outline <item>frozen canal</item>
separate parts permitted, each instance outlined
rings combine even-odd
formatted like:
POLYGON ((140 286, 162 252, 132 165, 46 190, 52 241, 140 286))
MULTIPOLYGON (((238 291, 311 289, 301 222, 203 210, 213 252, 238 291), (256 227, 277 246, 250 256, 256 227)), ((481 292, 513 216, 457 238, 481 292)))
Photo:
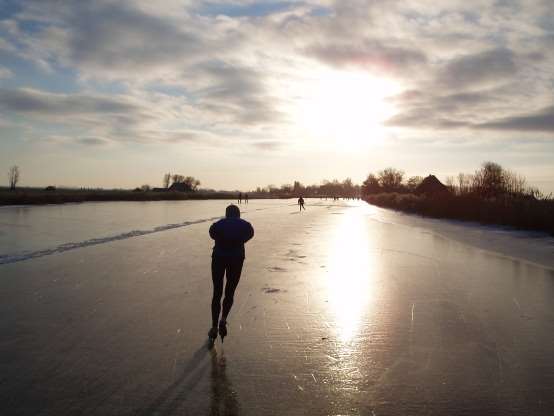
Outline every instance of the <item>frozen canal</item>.
POLYGON ((209 225, 224 212, 226 201, 91 204, 0 209, 0 415, 379 415, 554 415, 554 245, 551 237, 413 217, 376 208, 360 202, 307 200, 307 210, 299 214, 293 200, 252 201, 243 207, 243 217, 252 223, 257 234, 247 245, 247 258, 229 321, 229 336, 209 352, 204 345, 210 324, 211 281, 209 267, 212 242, 207 235, 209 225))

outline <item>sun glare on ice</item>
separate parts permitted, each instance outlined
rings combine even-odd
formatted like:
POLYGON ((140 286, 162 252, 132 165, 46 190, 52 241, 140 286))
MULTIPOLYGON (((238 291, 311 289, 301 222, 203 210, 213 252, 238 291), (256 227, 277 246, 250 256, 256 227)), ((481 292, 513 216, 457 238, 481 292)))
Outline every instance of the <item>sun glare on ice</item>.
POLYGON ((342 343, 350 343, 360 332, 362 323, 367 313, 368 304, 373 300, 375 275, 377 266, 377 259, 371 245, 367 230, 364 222, 365 218, 353 208, 345 212, 338 221, 336 233, 330 246, 330 264, 327 282, 328 295, 331 308, 331 319, 334 320, 337 337, 342 343))

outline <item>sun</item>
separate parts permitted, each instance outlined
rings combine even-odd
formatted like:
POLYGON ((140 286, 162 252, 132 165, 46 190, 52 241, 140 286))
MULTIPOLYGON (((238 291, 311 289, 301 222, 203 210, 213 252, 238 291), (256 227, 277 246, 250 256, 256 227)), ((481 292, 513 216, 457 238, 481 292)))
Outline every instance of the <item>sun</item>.
POLYGON ((374 77, 364 72, 331 70, 322 70, 305 79, 304 85, 299 101, 297 119, 301 126, 313 137, 319 140, 323 139, 328 140, 337 145, 348 146, 361 146, 382 141, 385 135, 384 121, 395 113, 394 105, 387 98, 399 92, 401 87, 392 80, 374 77))

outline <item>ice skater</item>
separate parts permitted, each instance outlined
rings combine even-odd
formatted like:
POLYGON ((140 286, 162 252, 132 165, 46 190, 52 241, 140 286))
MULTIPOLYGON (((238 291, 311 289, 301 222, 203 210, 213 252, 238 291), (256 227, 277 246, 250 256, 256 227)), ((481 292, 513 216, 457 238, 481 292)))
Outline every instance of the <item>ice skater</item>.
POLYGON ((303 197, 300 197, 298 200, 299 210, 301 211, 303 209, 305 210, 304 202, 305 204, 303 197))
POLYGON ((240 218, 240 209, 235 205, 229 205, 226 210, 224 218, 211 225, 209 232, 211 238, 215 240, 215 244, 213 248, 211 268, 213 285, 213 294, 211 306, 212 318, 212 326, 208 334, 209 340, 212 347, 219 332, 222 342, 227 333, 227 318, 233 304, 234 294, 239 282, 245 256, 244 244, 254 236, 254 229, 250 223, 240 218), (225 294, 223 301, 223 308, 220 320, 221 300, 223 293, 225 275, 226 275, 225 294))
POLYGON ((237 201, 240 205, 242 202, 242 193, 239 193, 237 199, 237 201))

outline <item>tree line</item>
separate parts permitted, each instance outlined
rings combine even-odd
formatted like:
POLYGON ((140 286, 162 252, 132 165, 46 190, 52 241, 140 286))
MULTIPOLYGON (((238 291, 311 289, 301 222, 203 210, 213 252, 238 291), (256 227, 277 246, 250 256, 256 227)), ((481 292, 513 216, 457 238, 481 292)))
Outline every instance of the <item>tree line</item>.
POLYGON ((153 190, 170 190, 171 187, 175 185, 179 185, 178 190, 182 191, 193 192, 197 191, 199 186, 201 183, 199 180, 192 176, 186 176, 179 174, 175 174, 167 173, 163 175, 162 184, 162 188, 153 188, 149 185, 145 184, 135 189, 135 191, 141 191, 145 192, 153 190))
POLYGON ((257 187, 253 193, 261 196, 286 197, 330 197, 353 198, 360 196, 360 185, 354 184, 350 178, 347 178, 342 181, 336 179, 330 180, 323 180, 321 184, 305 185, 298 181, 294 181, 293 184, 284 184, 278 187, 274 185, 269 185, 265 187, 257 187))
POLYGON ((505 225, 525 229, 545 231, 554 235, 554 200, 551 195, 545 195, 538 189, 529 185, 523 176, 506 169, 494 162, 485 162, 473 174, 461 173, 445 180, 446 189, 436 193, 418 192, 418 183, 422 183, 417 176, 404 180, 404 173, 391 167, 375 174, 370 174, 362 186, 362 193, 365 200, 370 203, 379 206, 431 217, 475 221, 485 224, 505 225))
MULTIPOLYGON (((446 178, 445 185, 453 194, 458 196, 473 195, 484 199, 504 197, 517 198, 532 198, 543 199, 547 197, 537 188, 530 186, 523 176, 505 168, 494 162, 486 161, 473 173, 460 173, 456 176, 450 176, 446 178)), ((384 193, 414 193, 423 180, 422 176, 413 176, 406 178, 404 171, 389 167, 374 174, 370 173, 361 186, 362 196, 384 193)))

